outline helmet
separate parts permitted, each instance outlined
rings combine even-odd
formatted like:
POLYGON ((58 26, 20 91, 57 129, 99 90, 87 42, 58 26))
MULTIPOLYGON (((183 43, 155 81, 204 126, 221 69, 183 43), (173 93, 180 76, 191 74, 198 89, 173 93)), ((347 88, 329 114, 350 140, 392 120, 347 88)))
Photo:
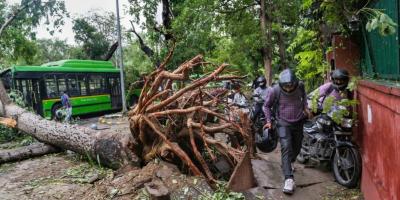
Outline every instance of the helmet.
POLYGON ((279 80, 278 82, 280 87, 282 91, 286 93, 290 93, 294 91, 297 87, 299 82, 293 71, 289 69, 286 69, 282 71, 279 76, 279 80))
POLYGON ((256 80, 256 87, 265 87, 266 85, 266 80, 264 76, 259 76, 256 80))
POLYGON ((349 82, 349 74, 347 70, 341 69, 337 69, 333 71, 332 70, 331 77, 332 81, 332 85, 333 85, 335 89, 342 90, 346 89, 349 82))
POLYGON ((258 149, 266 153, 272 152, 277 147, 278 141, 278 137, 276 131, 272 129, 264 129, 261 134, 255 134, 255 142, 258 149))

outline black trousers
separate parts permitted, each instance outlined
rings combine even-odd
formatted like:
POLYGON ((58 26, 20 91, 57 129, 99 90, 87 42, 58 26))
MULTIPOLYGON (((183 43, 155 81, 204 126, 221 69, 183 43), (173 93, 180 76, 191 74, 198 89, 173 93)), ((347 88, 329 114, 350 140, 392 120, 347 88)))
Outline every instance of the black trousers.
POLYGON ((281 150, 281 155, 282 169, 285 179, 293 178, 293 172, 291 167, 291 163, 295 162, 297 156, 300 152, 302 144, 303 134, 303 121, 295 123, 291 123, 283 122, 280 119, 277 125, 277 130, 280 138, 281 150))
POLYGON ((254 121, 257 117, 260 117, 264 116, 263 108, 263 104, 262 103, 258 103, 254 105, 254 111, 253 115, 251 119, 254 121))

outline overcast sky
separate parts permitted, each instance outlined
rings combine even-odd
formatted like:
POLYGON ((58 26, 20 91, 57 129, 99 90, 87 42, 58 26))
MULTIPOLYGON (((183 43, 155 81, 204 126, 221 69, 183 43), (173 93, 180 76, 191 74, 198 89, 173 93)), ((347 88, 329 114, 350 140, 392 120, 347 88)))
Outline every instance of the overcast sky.
MULTIPOLYGON (((102 10, 107 11, 116 12, 116 0, 65 0, 67 12, 68 11, 72 17, 84 15, 89 11, 94 9, 97 10, 102 10)), ((66 19, 66 24, 62 29, 62 33, 57 33, 52 37, 46 30, 45 26, 38 27, 38 31, 37 38, 53 38, 66 39, 70 44, 74 44, 74 35, 72 29, 72 24, 71 19, 66 19)), ((128 4, 128 0, 119 0, 120 6, 121 25, 125 27, 130 27, 129 20, 129 16, 126 15, 124 11, 127 4, 128 4)), ((20 3, 22 0, 7 0, 8 3, 20 3)))

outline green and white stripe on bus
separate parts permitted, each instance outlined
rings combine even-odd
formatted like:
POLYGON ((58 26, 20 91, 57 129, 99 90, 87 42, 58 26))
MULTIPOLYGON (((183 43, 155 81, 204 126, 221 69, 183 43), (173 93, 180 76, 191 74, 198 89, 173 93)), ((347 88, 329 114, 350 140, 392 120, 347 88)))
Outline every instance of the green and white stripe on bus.
MULTIPOLYGON (((111 110, 112 108, 111 103, 111 99, 109 94, 104 94, 106 95, 83 96, 77 97, 70 97, 70 101, 72 106, 72 115, 77 115, 90 113, 102 111, 111 110)), ((57 103, 61 103, 61 101, 58 97, 58 99, 47 99, 42 101, 43 105, 43 109, 44 117, 47 118, 51 118, 52 113, 51 113, 53 106, 57 103)))

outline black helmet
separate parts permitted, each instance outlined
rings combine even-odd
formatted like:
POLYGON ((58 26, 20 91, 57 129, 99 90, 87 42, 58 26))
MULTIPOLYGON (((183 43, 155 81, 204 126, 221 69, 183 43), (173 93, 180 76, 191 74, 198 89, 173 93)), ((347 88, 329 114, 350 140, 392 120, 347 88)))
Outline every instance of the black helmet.
POLYGON ((276 131, 275 131, 271 129, 264 129, 261 134, 254 134, 256 135, 255 138, 256 145, 258 149, 266 153, 272 152, 276 148, 278 143, 278 139, 276 131))
POLYGON ((261 87, 265 87, 266 85, 266 78, 263 76, 259 76, 256 80, 256 82, 257 86, 261 87))
POLYGON ((349 82, 349 74, 347 70, 341 69, 337 69, 331 72, 332 85, 335 86, 333 87, 339 90, 343 90, 346 89, 349 82))
POLYGON ((296 89, 298 85, 298 81, 299 82, 293 71, 289 69, 286 69, 282 71, 279 76, 279 85, 282 91, 288 93, 290 93, 296 89))

